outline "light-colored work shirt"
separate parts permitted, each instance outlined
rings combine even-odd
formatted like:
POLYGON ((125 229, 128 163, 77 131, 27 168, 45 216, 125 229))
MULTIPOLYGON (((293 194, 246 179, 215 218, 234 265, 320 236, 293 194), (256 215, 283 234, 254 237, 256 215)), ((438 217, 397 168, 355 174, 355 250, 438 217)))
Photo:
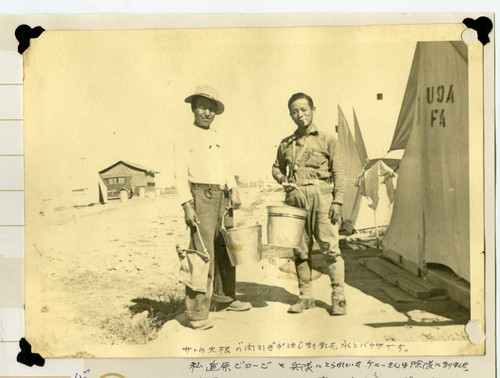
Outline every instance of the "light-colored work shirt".
POLYGON ((233 170, 230 163, 230 158, 225 146, 223 138, 220 132, 211 128, 205 129, 192 124, 186 127, 184 132, 180 133, 177 139, 174 143, 174 162, 175 182, 176 188, 181 204, 193 199, 190 188, 190 183, 214 184, 222 187, 227 186, 228 190, 237 186, 235 179, 233 170))
POLYGON ((339 150, 337 139, 330 135, 317 130, 314 124, 311 124, 302 135, 298 129, 290 136, 282 140, 278 148, 277 156, 272 168, 272 175, 278 183, 282 183, 284 178, 287 177, 289 182, 301 184, 312 180, 327 181, 332 181, 334 185, 333 193, 335 202, 342 203, 345 191, 346 183, 345 174, 339 150))

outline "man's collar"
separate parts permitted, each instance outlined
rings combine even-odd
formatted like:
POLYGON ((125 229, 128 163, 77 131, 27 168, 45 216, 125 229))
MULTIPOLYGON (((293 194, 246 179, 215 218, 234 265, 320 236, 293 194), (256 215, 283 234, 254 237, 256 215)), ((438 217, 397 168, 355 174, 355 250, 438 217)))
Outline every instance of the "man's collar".
POLYGON ((295 137, 299 137, 303 135, 317 135, 318 133, 318 132, 315 125, 311 123, 302 135, 297 127, 296 132, 295 130, 294 135, 295 137))
POLYGON ((196 125, 193 121, 193 124, 192 125, 197 129, 205 130, 210 131, 217 132, 217 130, 211 127, 211 125, 207 128, 202 126, 196 125))

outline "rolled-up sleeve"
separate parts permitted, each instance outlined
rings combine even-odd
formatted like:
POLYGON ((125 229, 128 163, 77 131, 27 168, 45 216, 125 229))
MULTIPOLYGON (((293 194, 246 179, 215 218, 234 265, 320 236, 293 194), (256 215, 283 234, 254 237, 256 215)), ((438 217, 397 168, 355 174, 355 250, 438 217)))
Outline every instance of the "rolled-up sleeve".
POLYGON ((227 188, 230 190, 235 187, 237 187, 237 183, 235 177, 235 168, 234 168, 232 160, 231 161, 230 156, 226 155, 226 160, 225 158, 226 164, 226 170, 225 168, 226 176, 226 180, 225 178, 227 188))
POLYGON ((328 144, 329 154, 329 163, 334 185, 334 201, 339 203, 343 203, 344 196, 346 187, 346 181, 345 172, 344 168, 338 140, 332 137, 328 144))
POLYGON ((179 198, 180 204, 182 204, 191 200, 192 200, 192 196, 189 185, 188 176, 188 155, 187 150, 181 140, 174 141, 174 169, 175 185, 177 193, 179 198))
POLYGON ((236 166, 237 157, 235 156, 233 151, 231 151, 226 147, 232 145, 231 141, 228 134, 222 132, 218 132, 220 143, 223 147, 223 152, 222 161, 224 165, 224 170, 223 168, 224 176, 224 180, 227 187, 230 191, 233 188, 238 186, 235 177, 237 171, 236 166))
POLYGON ((272 175, 275 180, 279 183, 281 184, 286 176, 286 164, 283 143, 280 143, 279 147, 278 145, 277 155, 276 159, 272 167, 272 175))

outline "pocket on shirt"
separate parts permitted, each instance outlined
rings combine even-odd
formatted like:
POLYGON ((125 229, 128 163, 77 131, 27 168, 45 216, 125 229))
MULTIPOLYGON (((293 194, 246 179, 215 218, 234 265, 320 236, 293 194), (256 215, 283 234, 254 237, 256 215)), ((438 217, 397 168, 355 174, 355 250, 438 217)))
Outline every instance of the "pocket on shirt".
POLYGON ((305 160, 305 165, 306 167, 317 168, 315 169, 320 168, 326 166, 327 168, 328 164, 328 160, 324 154, 320 152, 312 151, 308 153, 307 160, 305 160))

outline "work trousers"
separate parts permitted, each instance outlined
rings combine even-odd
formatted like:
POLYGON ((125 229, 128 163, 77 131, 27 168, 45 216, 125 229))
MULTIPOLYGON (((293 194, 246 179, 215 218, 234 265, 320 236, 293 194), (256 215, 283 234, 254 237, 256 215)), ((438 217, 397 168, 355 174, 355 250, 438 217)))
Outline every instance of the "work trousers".
MULTIPOLYGON (((199 231, 204 244, 210 256, 210 265, 207 278, 206 293, 195 291, 186 286, 185 302, 187 315, 190 320, 201 320, 208 319, 211 300, 222 303, 231 303, 235 298, 235 267, 232 266, 227 253, 224 240, 221 231, 222 221, 227 229, 233 227, 233 221, 232 214, 228 213, 224 216, 225 211, 229 204, 229 192, 213 187, 205 189, 193 187, 191 191, 193 196, 194 206, 199 222, 199 231)), ((202 250, 202 246, 195 227, 191 228, 190 249, 202 250)))
POLYGON ((331 186, 327 182, 314 185, 299 185, 298 189, 294 189, 287 193, 285 204, 306 209, 308 206, 308 213, 299 248, 294 249, 295 262, 301 298, 313 298, 312 289, 312 263, 311 254, 313 247, 313 236, 317 242, 321 250, 325 257, 328 271, 334 291, 336 286, 343 286, 344 282, 344 264, 339 246, 339 225, 340 221, 335 225, 332 224, 328 214, 333 198, 331 186))

